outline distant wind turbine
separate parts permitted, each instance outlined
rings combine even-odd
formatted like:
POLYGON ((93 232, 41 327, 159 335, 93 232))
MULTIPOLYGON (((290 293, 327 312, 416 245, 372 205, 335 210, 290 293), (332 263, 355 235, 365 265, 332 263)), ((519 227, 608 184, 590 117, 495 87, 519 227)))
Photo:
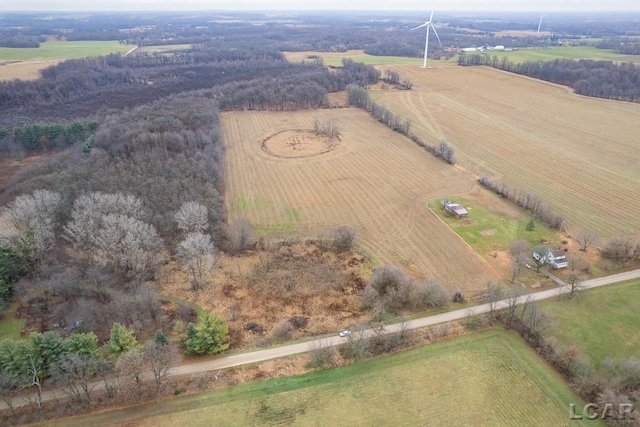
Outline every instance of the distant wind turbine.
POLYGON ((537 32, 537 34, 539 34, 543 18, 547 15, 542 15, 540 18, 538 27, 537 32))
POLYGON ((432 10, 431 14, 430 19, 423 24, 419 26, 412 29, 412 30, 416 30, 421 28, 426 27, 426 36, 425 47, 424 60, 423 67, 427 69, 427 59, 428 51, 429 35, 431 28, 438 39, 441 47, 441 42, 437 33, 435 29, 432 24, 432 22, 434 11, 432 10))

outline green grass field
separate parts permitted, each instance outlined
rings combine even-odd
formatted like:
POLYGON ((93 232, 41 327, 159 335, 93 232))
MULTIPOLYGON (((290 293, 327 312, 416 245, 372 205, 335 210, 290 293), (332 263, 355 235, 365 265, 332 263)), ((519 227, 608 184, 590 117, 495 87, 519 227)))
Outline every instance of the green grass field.
POLYGON ((554 321, 555 326, 546 331, 546 335, 556 337, 562 346, 575 346, 584 354, 590 357, 596 367, 605 357, 622 358, 633 356, 639 357, 640 340, 640 282, 633 282, 612 286, 608 286, 579 293, 573 300, 549 301, 541 303, 542 310, 554 321))
POLYGON ((75 41, 71 42, 59 41, 48 41, 41 44, 39 48, 8 48, 0 47, 0 61, 27 61, 31 60, 66 59, 75 59, 79 58, 101 56, 120 52, 125 53, 134 46, 128 45, 122 45, 117 41, 75 41))
POLYGON ((429 208, 435 213, 481 256, 486 256, 494 251, 505 251, 511 242, 518 239, 528 240, 534 247, 540 244, 541 239, 547 240, 549 245, 556 245, 559 239, 558 234, 550 230, 540 223, 534 221, 535 227, 533 231, 527 231, 526 227, 530 220, 530 216, 523 214, 522 218, 514 218, 508 215, 488 210, 477 204, 463 198, 454 197, 449 199, 467 208, 469 215, 466 219, 455 218, 443 209, 439 199, 429 202, 429 208))
MULTIPOLYGON (((289 61, 293 62, 310 61, 309 56, 316 56, 322 58, 325 66, 342 66, 342 62, 343 58, 347 58, 351 59, 355 62, 359 62, 372 65, 395 64, 407 64, 422 65, 423 58, 416 58, 392 56, 375 56, 366 54, 361 51, 349 51, 344 53, 326 52, 285 52, 285 55, 289 61)), ((447 61, 429 60, 430 63, 456 62, 457 58, 453 58, 447 61)))
POLYGON ((550 368, 517 336, 503 330, 493 329, 337 369, 241 385, 220 390, 181 397, 141 406, 59 421, 48 425, 76 426, 117 424, 165 426, 184 425, 192 426, 309 425, 347 425, 351 426, 390 425, 508 425, 513 426, 536 425, 583 425, 577 421, 569 422, 568 410, 570 402, 581 408, 583 403, 554 371, 550 368))
MULTIPOLYGON (((616 54, 612 50, 600 49, 590 46, 561 46, 563 47, 527 48, 507 52, 501 51, 492 51, 469 53, 470 54, 486 54, 491 56, 496 55, 500 58, 507 56, 509 60, 518 63, 526 61, 547 61, 561 58, 574 59, 595 59, 610 60, 620 62, 629 62, 640 63, 640 56, 616 54)), ((288 60, 294 62, 299 62, 305 60, 311 60, 307 57, 314 55, 322 58, 326 66, 342 66, 342 58, 349 58, 355 61, 373 65, 396 64, 410 64, 421 65, 423 60, 419 58, 388 56, 376 56, 365 54, 360 51, 352 51, 343 53, 319 52, 289 52, 285 53, 288 60)), ((431 64, 454 63, 458 60, 456 56, 446 61, 428 60, 431 64)))
POLYGON ((25 321, 22 319, 17 319, 10 317, 0 320, 0 341, 7 339, 20 339, 21 335, 20 334, 25 325, 25 321))
POLYGON ((640 63, 640 56, 617 54, 611 50, 601 49, 589 46, 565 46, 561 47, 553 47, 534 49, 521 49, 508 52, 494 51, 484 52, 491 56, 496 55, 500 58, 504 56, 508 57, 510 61, 517 63, 528 61, 548 61, 556 59, 598 59, 625 62, 633 62, 640 63))
POLYGON ((15 303, 10 306, 6 310, 3 315, 2 320, 0 320, 0 341, 7 339, 21 339, 21 332, 25 326, 26 323, 24 319, 19 319, 15 318, 15 313, 18 305, 19 304, 15 303))

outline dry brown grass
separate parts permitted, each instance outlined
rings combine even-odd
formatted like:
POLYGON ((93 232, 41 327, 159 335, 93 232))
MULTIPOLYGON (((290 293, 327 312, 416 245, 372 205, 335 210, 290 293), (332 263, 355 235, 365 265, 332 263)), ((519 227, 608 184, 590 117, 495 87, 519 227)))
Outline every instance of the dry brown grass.
POLYGON ((213 285, 205 288, 198 293, 192 292, 189 280, 179 265, 173 262, 164 267, 162 278, 156 284, 159 293, 194 302, 203 308, 213 311, 229 322, 232 347, 250 346, 259 344, 268 339, 274 326, 294 316, 308 317, 308 325, 292 333, 291 338, 320 335, 338 331, 368 320, 368 314, 360 311, 360 294, 365 285, 368 263, 364 256, 351 250, 338 255, 330 252, 321 252, 315 244, 302 242, 289 246, 270 245, 266 250, 252 250, 241 256, 221 255, 210 278, 213 285), (244 329, 248 323, 256 323, 264 328, 265 335, 255 334, 244 329), (328 283, 329 278, 335 279, 335 283, 328 283))
POLYGON ((351 225, 357 230, 359 242, 382 261, 402 266, 414 274, 439 279, 451 288, 459 286, 466 291, 482 289, 488 277, 494 273, 487 263, 478 258, 451 230, 427 210, 426 201, 434 198, 469 192, 475 185, 473 176, 436 159, 410 141, 380 124, 363 111, 355 109, 332 109, 294 112, 244 112, 222 113, 222 124, 227 150, 225 155, 226 199, 230 220, 242 216, 249 218, 261 232, 273 235, 301 234, 313 237, 321 229, 339 225, 351 225), (272 156, 261 149, 261 141, 278 132, 291 129, 312 129, 315 118, 336 121, 341 130, 341 141, 334 151, 309 158, 285 159, 272 156))
POLYGON ((462 166, 478 175, 484 175, 506 179, 512 186, 533 191, 556 210, 566 216, 570 232, 576 232, 583 228, 595 229, 608 236, 626 233, 636 233, 640 226, 640 120, 640 105, 631 103, 583 97, 571 93, 568 88, 488 68, 444 66, 424 70, 413 66, 387 66, 414 83, 414 90, 401 92, 383 91, 374 92, 373 97, 396 113, 411 118, 414 132, 424 138, 436 142, 445 137, 456 149, 457 159, 462 166))
POLYGON ((31 155, 22 159, 18 159, 7 157, 0 157, 0 192, 6 189, 7 184, 14 175, 22 169, 29 165, 37 162, 47 157, 48 153, 43 153, 41 154, 31 155))
POLYGON ((293 62, 298 62, 304 60, 309 61, 313 60, 312 56, 316 56, 321 57, 324 59, 331 58, 347 58, 364 55, 364 50, 349 50, 344 52, 322 52, 320 53, 315 51, 293 52, 284 52, 285 57, 288 61, 293 62))
POLYGON ((0 81, 17 79, 26 80, 32 80, 40 78, 40 70, 61 62, 61 60, 36 60, 32 61, 24 61, 8 63, 0 65, 0 81))

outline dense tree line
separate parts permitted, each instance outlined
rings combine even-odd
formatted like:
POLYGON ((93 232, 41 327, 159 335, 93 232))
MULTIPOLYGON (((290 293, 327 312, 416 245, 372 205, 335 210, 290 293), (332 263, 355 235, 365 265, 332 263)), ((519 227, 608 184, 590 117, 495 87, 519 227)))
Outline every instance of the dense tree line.
POLYGON ((461 66, 487 65, 499 69, 572 87, 576 93, 587 96, 636 102, 640 102, 640 68, 632 63, 624 63, 618 64, 611 61, 585 60, 558 59, 551 61, 528 61, 521 63, 510 62, 505 56, 500 60, 497 56, 481 55, 461 55, 458 62, 461 66))
POLYGON ((637 39, 628 37, 614 37, 610 38, 606 38, 597 43, 595 47, 602 49, 610 49, 617 53, 631 55, 640 55, 640 43, 637 39))
POLYGON ((36 48, 40 47, 40 43, 45 42, 45 37, 41 36, 30 36, 22 34, 18 34, 12 35, 5 31, 1 31, 0 34, 0 47, 15 48, 36 48))
POLYGON ((534 217, 553 229, 560 230, 564 230, 566 226, 564 217, 553 210, 538 196, 533 192, 510 187, 506 181, 500 181, 484 176, 479 179, 479 183, 486 188, 507 199, 517 204, 531 213, 534 217))
POLYGON ((10 128, 48 119, 52 121, 72 120, 112 108, 120 109, 146 103, 174 93, 214 88, 209 94, 215 94, 223 109, 291 109, 317 107, 326 93, 342 90, 350 83, 366 85, 375 83, 381 74, 374 67, 349 61, 335 72, 329 72, 319 63, 292 64, 286 61, 281 53, 274 51, 248 51, 236 49, 197 50, 173 56, 154 55, 123 57, 119 55, 67 61, 42 71, 43 79, 31 81, 16 81, 0 83, 0 106, 6 112, 0 119, 0 126, 10 128))
POLYGON ((353 84, 347 86, 347 94, 349 104, 369 111, 371 115, 379 121, 395 131, 405 135, 419 146, 432 154, 450 164, 455 164, 455 149, 444 139, 437 145, 430 144, 411 131, 411 121, 408 119, 404 119, 383 106, 371 100, 367 90, 360 86, 353 84))

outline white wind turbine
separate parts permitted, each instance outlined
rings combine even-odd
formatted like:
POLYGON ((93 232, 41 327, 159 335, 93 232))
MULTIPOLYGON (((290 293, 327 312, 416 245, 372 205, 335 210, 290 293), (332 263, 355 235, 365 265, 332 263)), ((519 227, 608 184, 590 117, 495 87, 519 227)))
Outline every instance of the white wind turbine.
POLYGON ((539 24, 537 30, 537 34, 539 34, 543 18, 547 15, 543 15, 540 17, 539 24))
POLYGON ((432 9, 431 15, 429 21, 428 21, 421 25, 412 29, 412 30, 416 30, 421 28, 426 27, 426 36, 425 47, 424 60, 423 67, 427 69, 427 57, 428 51, 429 35, 430 31, 429 31, 431 28, 438 39, 441 47, 442 45, 436 30, 435 29, 432 24, 433 15, 434 13, 432 9))

